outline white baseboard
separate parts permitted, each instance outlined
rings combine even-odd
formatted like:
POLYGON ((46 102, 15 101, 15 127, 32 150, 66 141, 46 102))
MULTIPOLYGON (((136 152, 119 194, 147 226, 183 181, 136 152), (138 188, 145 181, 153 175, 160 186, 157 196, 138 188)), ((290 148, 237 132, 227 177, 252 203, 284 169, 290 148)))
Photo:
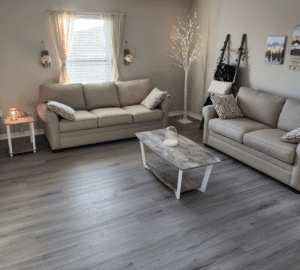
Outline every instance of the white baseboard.
POLYGON ((169 116, 172 116, 170 117, 174 116, 178 116, 183 115, 183 111, 171 111, 170 113, 169 111, 169 116))
MULTIPOLYGON (((24 133, 22 132, 17 132, 11 133, 11 138, 16 138, 26 136, 30 136, 30 135, 29 131, 24 131, 24 133)), ((37 135, 44 134, 44 130, 42 129, 38 129, 36 130, 35 131, 35 135, 37 135)), ((8 134, 0 134, 0 140, 4 140, 8 138, 7 135, 8 134)))
POLYGON ((201 121, 203 117, 202 114, 203 113, 198 114, 191 112, 190 113, 188 110, 187 115, 193 118, 201 121))
MULTIPOLYGON (((193 118, 201 121, 202 119, 202 114, 198 114, 188 111, 187 110, 187 115, 193 118)), ((178 116, 183 115, 183 111, 171 111, 173 112, 169 112, 169 116, 178 116)))

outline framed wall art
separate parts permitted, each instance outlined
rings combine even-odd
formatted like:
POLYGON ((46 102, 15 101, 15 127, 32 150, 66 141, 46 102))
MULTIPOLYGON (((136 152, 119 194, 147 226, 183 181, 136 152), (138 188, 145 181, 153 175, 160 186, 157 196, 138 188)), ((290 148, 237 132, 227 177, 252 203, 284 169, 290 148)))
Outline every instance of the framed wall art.
POLYGON ((267 38, 267 42, 265 56, 264 62, 267 64, 274 64, 276 65, 283 64, 283 59, 284 53, 286 36, 270 36, 267 38))
POLYGON ((294 70, 300 70, 300 25, 296 25, 295 27, 294 25, 294 30, 291 47, 291 56, 292 56, 289 61, 289 69, 294 70))

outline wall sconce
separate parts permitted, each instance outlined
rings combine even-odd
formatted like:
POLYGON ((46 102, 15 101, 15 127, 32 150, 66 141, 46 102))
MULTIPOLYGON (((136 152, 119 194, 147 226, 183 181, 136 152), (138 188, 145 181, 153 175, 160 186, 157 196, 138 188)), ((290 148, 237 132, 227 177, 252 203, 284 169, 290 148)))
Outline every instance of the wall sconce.
POLYGON ((126 45, 124 51, 124 64, 127 65, 128 65, 132 62, 133 58, 133 57, 130 53, 130 51, 127 47, 128 44, 126 40, 125 43, 126 41, 126 45))
POLYGON ((42 41, 42 46, 41 57, 41 61, 44 68, 50 68, 51 58, 49 55, 49 52, 48 51, 44 49, 44 41, 42 41))
POLYGON ((18 112, 17 108, 10 108, 9 110, 9 114, 11 121, 15 121, 17 120, 19 116, 19 112, 18 112))

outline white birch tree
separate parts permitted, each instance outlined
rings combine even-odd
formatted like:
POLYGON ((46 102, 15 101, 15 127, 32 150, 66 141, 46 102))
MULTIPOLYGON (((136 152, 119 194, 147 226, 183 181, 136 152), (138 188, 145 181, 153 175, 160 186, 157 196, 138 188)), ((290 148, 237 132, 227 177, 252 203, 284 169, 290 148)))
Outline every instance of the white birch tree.
POLYGON ((168 56, 172 57, 176 61, 172 63, 184 69, 185 73, 184 92, 184 111, 183 118, 178 121, 184 124, 191 123, 187 118, 187 82, 189 70, 193 62, 200 59, 201 54, 203 45, 201 41, 200 30, 199 31, 200 26, 197 26, 197 18, 196 11, 195 11, 187 16, 186 20, 179 22, 179 26, 173 26, 173 30, 172 30, 169 44, 170 48, 168 48, 168 56))

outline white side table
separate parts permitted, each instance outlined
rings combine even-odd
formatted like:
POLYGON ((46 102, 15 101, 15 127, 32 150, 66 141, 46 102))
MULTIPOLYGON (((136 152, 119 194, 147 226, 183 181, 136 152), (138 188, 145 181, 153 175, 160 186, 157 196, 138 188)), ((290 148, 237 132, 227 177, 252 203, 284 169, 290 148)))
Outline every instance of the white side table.
MULTIPOLYGON (((10 125, 26 123, 29 123, 30 133, 30 142, 31 142, 33 147, 32 148, 33 153, 36 153, 35 132, 34 134, 34 118, 30 116, 26 117, 19 117, 17 120, 13 121, 9 118, 5 118, 4 121, 4 123, 6 126, 8 138, 9 152, 10 157, 12 157, 14 153, 13 152, 12 142, 11 137, 10 129, 10 125)), ((26 150, 24 151, 19 151, 18 153, 24 152, 28 152, 26 150)))

